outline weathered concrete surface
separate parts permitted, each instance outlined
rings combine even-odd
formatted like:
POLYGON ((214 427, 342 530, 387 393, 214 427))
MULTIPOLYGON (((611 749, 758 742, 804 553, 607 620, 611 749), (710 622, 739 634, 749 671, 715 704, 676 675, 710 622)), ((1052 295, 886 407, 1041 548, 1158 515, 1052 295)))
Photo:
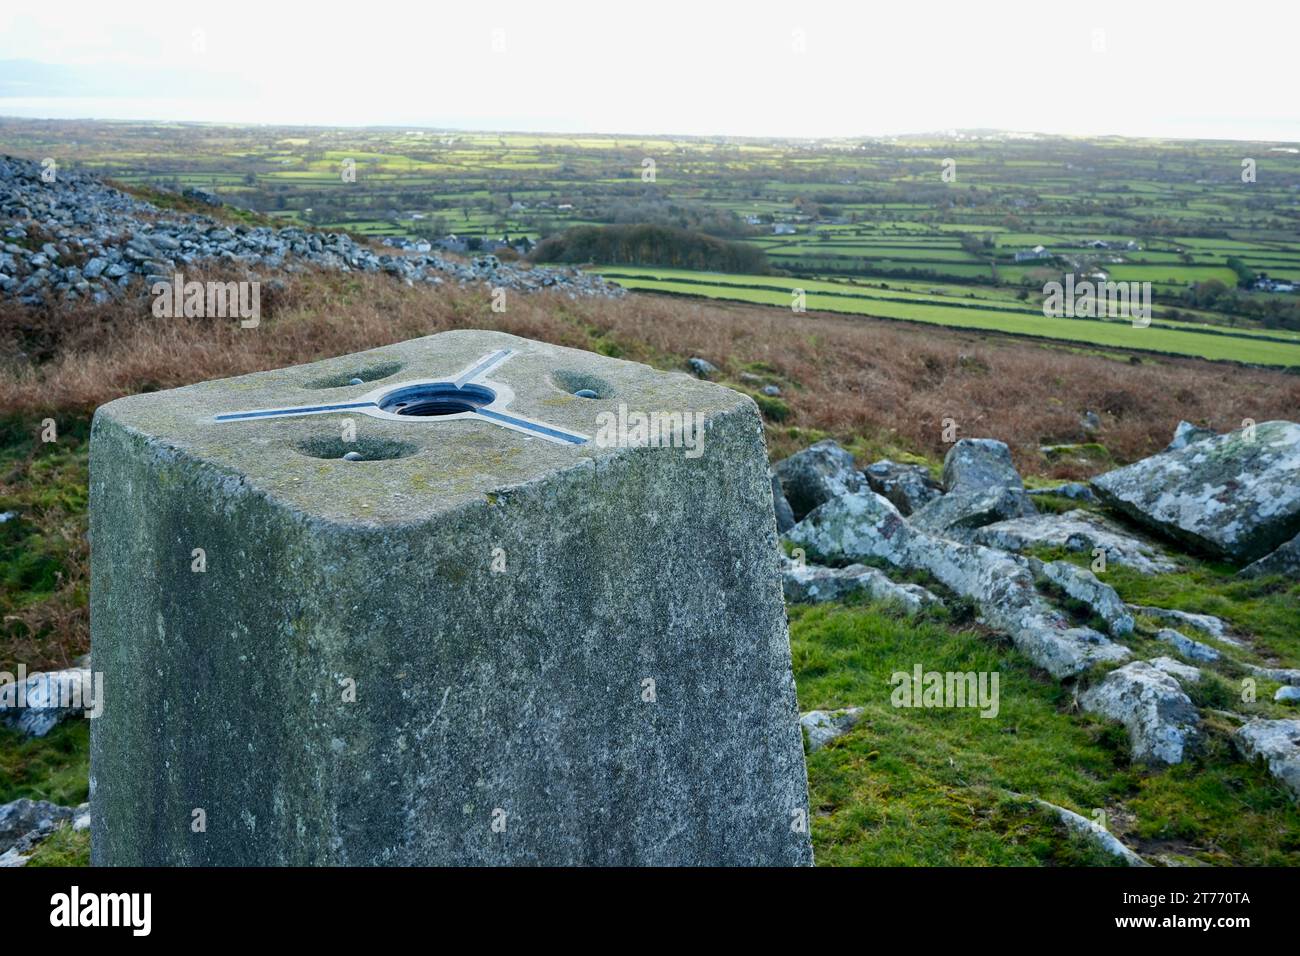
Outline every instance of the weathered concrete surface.
POLYGON ((91 447, 92 669, 105 673, 105 711, 92 725, 92 845, 95 864, 809 864, 806 783, 760 417, 750 398, 689 377, 496 333, 457 331, 305 366, 122 399, 98 409, 91 447), (520 352, 488 377, 514 389, 511 411, 592 436, 600 411, 693 411, 706 419, 702 455, 689 458, 682 447, 607 447, 550 443, 476 419, 382 421, 356 416, 358 439, 405 456, 364 462, 308 455, 338 439, 341 415, 213 424, 213 413, 347 398, 387 380, 447 378, 501 347, 520 352), (206 572, 192 572, 194 548, 206 551, 206 572), (207 832, 193 832, 201 808, 207 832))
POLYGON ((1095 478, 1092 486, 1107 504, 1191 547, 1238 562, 1254 562, 1300 533, 1300 424, 1284 421, 1268 421, 1246 429, 1198 440, 1095 478))

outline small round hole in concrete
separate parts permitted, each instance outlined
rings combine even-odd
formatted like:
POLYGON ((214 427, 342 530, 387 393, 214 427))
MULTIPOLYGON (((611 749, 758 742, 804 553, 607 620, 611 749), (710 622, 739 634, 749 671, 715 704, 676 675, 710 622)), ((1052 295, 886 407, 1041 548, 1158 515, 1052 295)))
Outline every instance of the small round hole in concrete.
POLYGON ((560 389, 581 398, 588 399, 605 399, 613 396, 614 392, 612 385, 605 380, 587 373, 571 370, 556 370, 552 375, 552 381, 560 389))
POLYGON ((308 382, 305 387, 314 389, 333 388, 366 383, 389 377, 402 369, 403 364, 399 362, 385 362, 347 369, 338 373, 308 382))
POLYGON ((360 437, 353 441, 346 442, 336 436, 316 436, 297 442, 295 447, 300 453, 309 457, 354 462, 376 461, 403 458, 414 454, 419 450, 416 445, 391 439, 360 437))

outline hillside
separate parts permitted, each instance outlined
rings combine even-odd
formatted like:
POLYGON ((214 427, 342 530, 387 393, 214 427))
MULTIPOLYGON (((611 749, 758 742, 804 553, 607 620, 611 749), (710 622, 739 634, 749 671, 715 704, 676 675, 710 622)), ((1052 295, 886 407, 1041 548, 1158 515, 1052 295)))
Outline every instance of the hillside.
MULTIPOLYGON (((338 355, 456 327, 496 329, 673 370, 691 370, 693 358, 710 362, 712 379, 748 393, 760 406, 774 463, 828 438, 848 449, 856 472, 881 459, 920 466, 934 482, 953 446, 945 432, 1004 441, 1040 512, 1102 512, 1101 504, 1066 497, 1058 482, 1089 478, 1162 451, 1183 419, 1218 432, 1297 415, 1300 377, 1277 371, 936 327, 922 329, 875 319, 613 292, 591 276, 521 269, 502 310, 494 308, 493 277, 508 267, 443 260, 389 268, 396 258, 298 227, 286 237, 258 226, 223 242, 288 242, 287 251, 259 248, 256 260, 198 255, 183 244, 228 228, 222 221, 194 223, 123 200, 123 217, 104 221, 101 258, 130 249, 143 235, 175 239, 187 278, 263 281, 260 323, 251 329, 229 319, 156 317, 146 283, 153 265, 129 269, 105 296, 22 293, 0 297, 0 670, 70 667, 88 648, 86 505, 87 441, 93 408, 116 397, 338 355), (315 243, 335 244, 342 261, 314 252, 315 243), (42 441, 52 418, 56 439, 42 441)), ((1079 695, 1105 679, 1100 671, 1055 678, 993 624, 978 603, 919 568, 885 567, 894 578, 935 592, 943 604, 910 616, 894 601, 863 593, 791 608, 791 635, 800 710, 862 707, 853 730, 808 755, 815 846, 820 864, 1102 864, 1114 861, 1032 800, 1038 798, 1090 817, 1100 808, 1112 833, 1154 863, 1300 864, 1300 815, 1284 784, 1233 748, 1237 717, 1284 718, 1295 706, 1272 700, 1283 680, 1260 675, 1255 702, 1235 699, 1242 674, 1300 668, 1300 588, 1293 575, 1239 579, 1234 564, 1163 541, 1176 570, 1154 575, 1114 566, 1104 579, 1125 603, 1216 616, 1236 645, 1192 627, 1196 640, 1221 654, 1188 696, 1205 723, 1201 748, 1180 763, 1154 767, 1133 759, 1131 741, 1120 724, 1080 710, 1079 695), (1001 718, 987 721, 968 711, 900 709, 890 703, 888 679, 919 664, 930 670, 1001 674, 1001 718)), ((86 722, 69 720, 42 739, 0 729, 0 804, 28 795, 73 807, 87 796, 86 722)), ((85 272, 72 243, 85 224, 35 224, 5 200, 6 255, 24 266, 13 291, 44 267, 50 282, 77 283, 46 265, 29 266, 48 242, 85 272)), ((33 862, 84 858, 85 835, 63 829, 37 848, 33 862)), ((1158 619, 1140 613, 1131 647, 1144 657, 1181 654, 1158 639, 1158 619)), ((1086 554, 1036 545, 1029 557, 1087 568, 1086 554)), ((1089 610, 1061 601, 1079 627, 1092 624, 1089 610)))

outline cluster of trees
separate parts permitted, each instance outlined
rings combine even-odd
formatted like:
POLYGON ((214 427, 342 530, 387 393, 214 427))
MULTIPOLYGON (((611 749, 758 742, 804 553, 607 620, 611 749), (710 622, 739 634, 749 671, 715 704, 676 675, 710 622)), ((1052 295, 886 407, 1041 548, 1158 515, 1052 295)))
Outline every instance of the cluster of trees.
POLYGON ((759 247, 673 227, 648 224, 576 227, 541 241, 531 254, 533 261, 541 263, 588 263, 661 266, 688 269, 755 274, 763 274, 769 271, 766 254, 759 247))
POLYGON ((1263 297, 1249 294, 1242 290, 1231 288, 1218 280, 1213 279, 1193 284, 1183 293, 1182 300, 1187 306, 1198 309, 1223 312, 1231 325, 1239 318, 1254 320, 1267 329, 1283 329, 1300 331, 1300 301, 1278 297, 1263 297))

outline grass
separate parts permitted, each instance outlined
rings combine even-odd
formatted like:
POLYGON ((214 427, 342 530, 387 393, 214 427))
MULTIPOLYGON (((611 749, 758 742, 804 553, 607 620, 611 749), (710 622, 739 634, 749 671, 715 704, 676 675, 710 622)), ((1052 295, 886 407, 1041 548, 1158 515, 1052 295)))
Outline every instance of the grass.
POLYGON ((940 618, 911 622, 878 605, 791 607, 791 645, 801 710, 861 705, 866 713, 853 731, 808 757, 814 848, 820 865, 1109 865, 1115 862, 1078 838, 1025 798, 1038 797, 1088 816, 1103 810, 1108 829, 1144 855, 1204 863, 1243 865, 1300 865, 1300 815, 1288 791, 1261 766, 1241 761, 1226 738, 1229 728, 1210 721, 1205 752, 1176 768, 1150 769, 1129 763, 1127 740, 1121 728, 1076 712, 1072 690, 1031 667, 1001 640, 940 618), (936 671, 997 671, 1000 676, 1000 713, 991 719, 963 709, 895 709, 890 702, 890 674, 911 671, 916 663, 936 671))

